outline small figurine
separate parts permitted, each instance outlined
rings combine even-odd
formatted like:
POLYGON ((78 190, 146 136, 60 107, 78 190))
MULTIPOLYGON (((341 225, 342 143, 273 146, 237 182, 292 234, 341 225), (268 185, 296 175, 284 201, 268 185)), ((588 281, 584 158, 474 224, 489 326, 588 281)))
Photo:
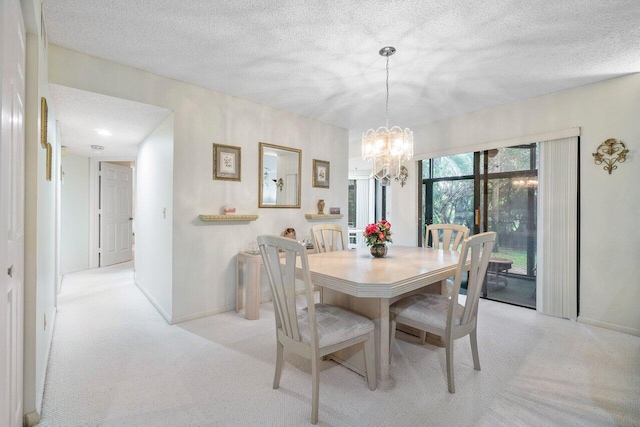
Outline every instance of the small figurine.
POLYGON ((286 228, 283 233, 283 237, 288 238, 293 240, 297 240, 296 237, 296 233, 294 228, 286 228))

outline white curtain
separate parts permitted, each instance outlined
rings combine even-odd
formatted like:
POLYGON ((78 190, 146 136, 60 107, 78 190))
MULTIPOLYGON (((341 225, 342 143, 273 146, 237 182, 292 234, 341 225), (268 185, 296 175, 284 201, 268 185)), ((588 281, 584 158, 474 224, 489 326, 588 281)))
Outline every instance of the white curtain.
POLYGON ((370 199, 369 195, 370 179, 358 179, 356 182, 356 223, 355 225, 357 229, 364 229, 369 223, 369 209, 370 199))
POLYGON ((372 203, 373 199, 371 195, 373 190, 371 183, 372 179, 367 178, 365 179, 356 179, 356 216, 355 227, 353 230, 353 236, 355 236, 355 247, 360 247, 364 246, 364 240, 362 234, 362 232, 369 223, 373 222, 371 213, 373 209, 372 203))
POLYGON ((537 311, 554 316, 572 319, 577 319, 577 292, 578 186, 578 137, 570 137, 542 142, 539 145, 538 195, 537 232, 537 311))

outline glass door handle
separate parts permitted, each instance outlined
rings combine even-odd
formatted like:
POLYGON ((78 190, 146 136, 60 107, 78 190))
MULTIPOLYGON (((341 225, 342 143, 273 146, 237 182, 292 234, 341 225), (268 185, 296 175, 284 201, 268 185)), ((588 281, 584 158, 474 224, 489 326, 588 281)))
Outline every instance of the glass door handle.
POLYGON ((480 222, 481 218, 480 209, 478 208, 476 208, 475 213, 475 224, 476 226, 480 226, 480 222))

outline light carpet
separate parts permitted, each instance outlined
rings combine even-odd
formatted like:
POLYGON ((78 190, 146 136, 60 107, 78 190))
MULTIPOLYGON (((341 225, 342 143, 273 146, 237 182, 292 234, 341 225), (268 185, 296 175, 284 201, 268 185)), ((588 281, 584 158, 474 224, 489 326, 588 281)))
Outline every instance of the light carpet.
MULTIPOLYGON (((41 426, 298 426, 309 425, 311 386, 309 362, 288 354, 279 390, 271 389, 275 362, 275 329, 272 304, 262 304, 259 321, 246 321, 241 313, 230 312, 171 326, 166 323, 134 284, 131 263, 65 276, 58 302, 58 311, 45 388, 41 426)), ((640 425, 640 338, 540 314, 532 310, 481 300, 478 331, 481 372, 474 371, 468 337, 455 342, 456 395, 447 393, 444 349, 429 345, 421 346, 408 340, 396 340, 391 371, 398 384, 392 391, 368 391, 364 378, 331 361, 321 362, 319 426, 569 426, 640 425)))

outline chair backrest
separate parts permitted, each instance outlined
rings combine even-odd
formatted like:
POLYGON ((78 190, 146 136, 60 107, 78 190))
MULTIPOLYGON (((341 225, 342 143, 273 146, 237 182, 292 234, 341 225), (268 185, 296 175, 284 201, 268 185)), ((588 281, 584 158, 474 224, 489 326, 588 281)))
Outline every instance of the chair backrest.
POLYGON ((432 247, 435 248, 440 249, 442 243, 442 249, 453 250, 459 250, 460 245, 464 239, 468 238, 470 230, 466 226, 454 224, 431 224, 426 227, 426 233, 425 237, 428 241, 430 234, 432 241, 432 247))
POLYGON ((259 236, 257 240, 269 282, 275 312, 276 328, 281 330, 288 337, 296 341, 301 341, 298 320, 298 314, 295 301, 296 263, 299 257, 302 271, 301 277, 304 282, 305 292, 307 301, 311 340, 312 346, 317 347, 317 334, 313 288, 309 271, 306 250, 302 245, 293 240, 277 236, 259 236))
POLYGON ((320 224, 312 227, 311 232, 314 242, 314 246, 317 253, 331 252, 335 251, 346 250, 347 248, 345 235, 342 227, 331 224, 320 224))
POLYGON ((468 238, 463 241, 451 296, 452 303, 448 312, 448 322, 452 322, 454 311, 451 306, 457 302, 463 276, 467 272, 466 264, 470 265, 468 278, 467 295, 464 311, 459 325, 463 326, 476 320, 478 301, 481 292, 489 261, 493 248, 497 233, 495 232, 485 232, 468 238))

